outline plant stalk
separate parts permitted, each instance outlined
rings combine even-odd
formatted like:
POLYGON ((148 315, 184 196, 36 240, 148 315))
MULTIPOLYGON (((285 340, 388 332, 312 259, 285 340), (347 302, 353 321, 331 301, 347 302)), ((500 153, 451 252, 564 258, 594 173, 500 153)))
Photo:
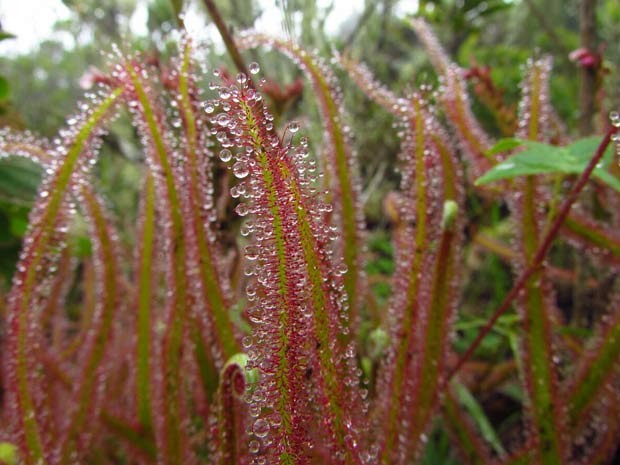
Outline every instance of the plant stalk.
POLYGON ((484 338, 491 330, 499 318, 509 309, 512 302, 523 288, 531 276, 543 266, 543 262, 557 235, 577 198, 587 183, 593 171, 602 158, 614 135, 619 129, 611 125, 586 168, 575 183, 568 196, 562 205, 556 217, 538 248, 530 264, 515 283, 500 305, 472 343, 461 357, 456 365, 445 379, 442 388, 445 388, 447 384, 462 367, 467 360, 471 357, 484 338))

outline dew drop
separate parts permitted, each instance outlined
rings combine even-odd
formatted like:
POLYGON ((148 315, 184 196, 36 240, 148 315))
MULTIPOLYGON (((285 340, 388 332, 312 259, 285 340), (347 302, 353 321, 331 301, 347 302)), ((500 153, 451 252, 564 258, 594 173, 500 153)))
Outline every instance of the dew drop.
POLYGON ((246 162, 244 161, 237 161, 233 166, 233 173, 237 178, 241 179, 247 177, 249 173, 248 167, 246 162))
POLYGON ((240 234, 245 237, 249 235, 252 231, 253 230, 253 226, 251 222, 248 221, 248 222, 243 223, 240 227, 240 234))
POLYGON ((240 84, 245 84, 247 81, 247 77, 245 73, 238 73, 236 77, 236 81, 240 84))
POLYGON ((345 263, 341 263, 336 267, 335 271, 336 275, 340 276, 344 275, 347 271, 348 270, 347 267, 345 263))
POLYGON ((249 449, 250 454, 255 454, 259 452, 260 448, 260 444, 259 441, 255 440, 253 440, 249 442, 248 450, 249 449))
POLYGON ((294 134, 295 133, 299 131, 300 127, 299 123, 297 121, 293 121, 289 123, 288 128, 289 131, 294 134))
POLYGON ((617 128, 620 128, 620 112, 616 111, 611 111, 609 115, 609 117, 613 126, 617 128))
POLYGON ((238 215, 242 217, 247 215, 249 213, 249 209, 247 205, 245 203, 241 203, 236 206, 235 211, 238 215))
POLYGON ((221 113, 216 117, 216 121, 219 125, 223 127, 227 127, 229 125, 230 121, 230 117, 229 115, 225 113, 221 113))
POLYGON ((262 438, 266 437, 269 432, 270 428, 269 424, 266 420, 261 418, 261 419, 256 420, 253 425, 253 432, 257 437, 262 438))
POLYGON ((257 259, 259 254, 259 250, 257 246, 253 245, 249 245, 245 247, 245 255, 248 260, 252 261, 257 259))
POLYGON ((253 62, 249 64, 249 69, 250 73, 255 75, 256 74, 260 72, 260 67, 258 63, 257 62, 253 62))
POLYGON ((222 149, 219 153, 219 157, 222 162, 229 162, 232 158, 232 152, 228 149, 222 149))

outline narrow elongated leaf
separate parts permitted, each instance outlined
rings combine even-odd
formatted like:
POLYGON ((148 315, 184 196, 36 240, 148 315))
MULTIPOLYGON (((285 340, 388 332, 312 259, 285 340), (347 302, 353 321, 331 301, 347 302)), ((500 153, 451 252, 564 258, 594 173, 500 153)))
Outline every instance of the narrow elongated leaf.
POLYGON ((441 382, 443 365, 448 348, 450 329, 455 307, 456 260, 460 235, 456 220, 457 202, 461 197, 453 158, 447 146, 440 142, 441 132, 425 107, 426 103, 418 96, 414 96, 409 105, 409 112, 405 119, 407 137, 403 144, 403 189, 408 195, 402 217, 416 224, 415 233, 409 229, 402 239, 409 241, 412 234, 415 238, 413 245, 402 243, 403 257, 398 258, 402 268, 395 283, 395 294, 390 306, 393 317, 392 337, 395 342, 381 376, 382 389, 391 392, 384 405, 379 406, 382 428, 381 463, 396 463, 419 454, 424 444, 428 427, 438 405, 438 387, 441 382), (440 177, 445 169, 444 186, 431 186, 432 180, 440 177), (443 221, 439 210, 442 197, 446 198, 443 221), (427 243, 437 240, 437 249, 428 248, 427 243), (404 436, 410 439, 405 441, 397 439, 404 436))
POLYGON ((34 296, 41 265, 51 244, 58 218, 62 211, 70 186, 77 181, 79 165, 86 163, 98 146, 97 140, 94 136, 99 133, 121 94, 121 89, 116 89, 96 102, 79 124, 73 127, 68 133, 64 141, 66 148, 57 148, 61 155, 61 160, 53 174, 46 180, 41 188, 31 216, 31 221, 14 279, 8 307, 9 335, 9 344, 12 361, 9 365, 9 378, 15 388, 10 393, 14 398, 13 406, 16 410, 13 419, 18 436, 22 458, 26 464, 45 463, 44 441, 38 420, 39 414, 32 390, 34 366, 30 348, 32 344, 31 300, 34 296))
POLYGON ((121 419, 109 414, 108 412, 103 411, 101 414, 101 420, 103 425, 119 437, 124 439, 133 447, 137 449, 151 460, 156 458, 157 452, 153 441, 144 438, 144 433, 140 427, 129 424, 121 419))
POLYGON ((347 340, 357 333, 358 320, 366 289, 362 260, 364 219, 360 193, 361 185, 356 156, 352 148, 353 145, 346 131, 346 118, 342 108, 341 93, 336 84, 336 80, 328 66, 318 57, 289 42, 259 34, 246 33, 238 42, 245 48, 260 45, 265 45, 281 51, 292 59, 308 77, 316 94, 323 121, 325 132, 323 168, 325 172, 326 184, 330 191, 330 199, 334 211, 333 220, 343 239, 337 243, 338 252, 343 258, 348 271, 344 278, 345 288, 349 301, 349 318, 353 330, 347 340))
MULTIPOLYGON (((423 327, 421 311, 422 303, 418 299, 424 284, 422 270, 431 265, 432 261, 431 253, 426 247, 432 237, 436 237, 438 225, 437 198, 440 194, 433 190, 427 188, 429 180, 437 174, 428 170, 436 160, 425 161, 425 152, 430 146, 422 100, 416 95, 411 102, 413 108, 404 122, 407 136, 403 143, 402 156, 404 173, 402 190, 407 193, 406 205, 402 213, 405 218, 416 225, 415 232, 409 227, 397 240, 404 241, 397 249, 401 255, 396 259, 399 267, 396 272, 395 291, 390 306, 393 320, 391 329, 393 345, 390 357, 382 369, 380 390, 389 393, 385 398, 386 406, 380 407, 382 431, 382 463, 389 463, 395 457, 398 437, 401 433, 403 420, 410 426, 409 419, 415 415, 412 409, 413 400, 404 405, 403 398, 407 391, 421 392, 410 385, 421 381, 411 373, 412 358, 419 328, 423 327), (415 240, 411 246, 406 245, 413 234, 415 240), (414 211, 406 211, 407 207, 414 211)), ((419 442, 419 436, 414 436, 407 431, 417 449, 419 442)))
POLYGON ((580 364, 569 391, 568 408, 568 417, 573 425, 580 421, 590 407, 603 397, 600 392, 607 389, 612 389, 614 378, 617 374, 618 361, 620 357, 620 312, 616 312, 614 318, 607 324, 595 346, 590 348, 580 364))
POLYGON ((389 112, 401 118, 409 109, 406 100, 400 98, 393 93, 383 85, 377 81, 368 68, 364 65, 355 61, 347 56, 338 56, 338 62, 347 72, 352 81, 360 88, 366 96, 389 112))
POLYGON ((474 465, 486 465, 492 463, 491 454, 489 449, 482 439, 479 432, 475 429, 470 418, 464 413, 463 409, 459 404, 457 397, 452 390, 448 390, 443 398, 442 409, 443 417, 446 422, 446 426, 452 439, 460 453, 459 454, 464 463, 474 465))
POLYGON ((451 125, 457 134, 460 146, 471 162, 471 174, 475 180, 493 165, 486 154, 492 145, 489 138, 472 114, 471 107, 463 74, 463 70, 451 61, 443 49, 429 25, 423 19, 414 19, 412 25, 414 30, 426 49, 428 53, 435 70, 442 80, 441 95, 442 108, 451 125))
POLYGON ((236 209, 242 216, 251 211, 254 215, 252 228, 255 242, 245 248, 251 272, 257 278, 247 288, 248 300, 258 302, 246 310, 253 324, 253 335, 256 358, 249 361, 260 371, 257 400, 251 407, 263 411, 253 426, 254 435, 260 439, 269 434, 271 445, 264 451, 273 463, 308 463, 311 452, 306 445, 310 439, 308 425, 312 424, 315 408, 308 403, 311 397, 318 401, 319 414, 324 417, 322 434, 327 440, 326 446, 332 455, 338 458, 336 463, 360 464, 360 424, 356 417, 360 409, 353 408, 361 398, 352 374, 354 350, 346 350, 340 340, 344 315, 341 264, 332 261, 329 251, 331 243, 320 213, 325 204, 321 198, 308 192, 307 186, 316 180, 306 166, 307 147, 302 146, 291 153, 291 147, 285 146, 267 122, 272 119, 262 104, 262 96, 246 86, 220 87, 220 94, 230 110, 215 117, 219 125, 230 130, 233 144, 242 149, 236 156, 233 171, 238 178, 249 179, 245 194, 249 199, 248 204, 243 203, 236 209), (344 386, 337 380, 350 379, 344 386))
MULTIPOLYGON (((543 271, 536 271, 526 284, 523 293, 518 300, 518 308, 523 320, 524 330, 522 335, 525 382, 529 400, 529 412, 532 423, 531 434, 535 447, 532 458, 534 462, 546 465, 559 464, 563 463, 567 452, 563 430, 565 410, 558 396, 559 389, 555 364, 555 350, 552 344, 551 321, 552 304, 549 298, 551 293, 545 281, 543 271)), ((544 134, 544 122, 549 115, 547 83, 552 65, 549 59, 529 62, 522 89, 524 93, 520 107, 520 125, 519 136, 533 140, 542 139, 544 134)), ((536 179, 530 176, 520 181, 517 185, 518 193, 511 200, 511 207, 519 230, 519 240, 517 244, 519 262, 519 269, 526 267, 536 252, 542 229, 542 213, 540 209, 539 194, 536 179)))
POLYGON ((185 445, 182 423, 183 410, 181 397, 182 393, 181 358, 184 332, 189 304, 185 267, 188 260, 181 203, 172 163, 173 154, 170 132, 163 117, 163 112, 154 101, 142 79, 147 72, 134 64, 128 62, 124 68, 124 82, 126 82, 126 97, 135 122, 146 144, 146 150, 149 163, 155 174, 155 183, 161 202, 164 228, 166 253, 170 262, 167 272, 169 279, 169 290, 167 302, 166 329, 161 347, 161 373, 159 389, 161 413, 157 414, 156 433, 157 442, 164 462, 171 465, 181 463, 190 451, 185 445))
POLYGON ((192 61, 190 40, 186 40, 178 75, 178 91, 177 98, 183 121, 183 143, 187 161, 185 165, 185 176, 189 181, 187 188, 186 220, 189 228, 193 230, 187 240, 194 241, 197 250, 195 266, 200 268, 201 285, 198 300, 208 305, 208 310, 205 315, 198 315, 197 318, 206 318, 206 326, 209 332, 207 340, 216 342, 218 349, 214 356, 217 366, 221 366, 222 361, 229 358, 240 350, 238 342, 239 337, 230 317, 231 300, 230 293, 221 265, 216 258, 218 251, 215 245, 215 236, 210 226, 215 215, 215 210, 211 186, 213 181, 207 175, 211 169, 209 161, 213 156, 208 150, 209 142, 207 138, 208 133, 198 98, 199 93, 196 84, 191 78, 194 65, 192 61), (205 204, 212 207, 204 207, 205 204))
POLYGON ((103 380, 98 374, 109 340, 115 313, 119 308, 118 281, 119 271, 113 238, 108 219, 104 215, 100 200, 86 187, 80 191, 80 197, 83 201, 85 214, 90 220, 95 253, 95 268, 100 288, 98 294, 99 302, 89 335, 84 344, 85 355, 78 383, 76 384, 73 395, 75 400, 74 409, 69 415, 69 421, 66 428, 62 433, 60 452, 60 464, 67 465, 75 461, 76 445, 85 432, 88 418, 97 417, 101 406, 102 389, 99 385, 103 380))
POLYGON ((156 223, 155 218, 155 189, 154 180, 151 174, 147 173, 144 189, 144 195, 142 200, 141 231, 140 251, 138 255, 139 265, 138 271, 139 281, 137 309, 136 386, 136 393, 138 416, 142 426, 147 432, 152 432, 151 374, 152 346, 151 336, 152 320, 151 309, 152 303, 152 273, 153 249, 156 223))
POLYGON ((475 421, 482 436, 493 448, 500 457, 505 455, 506 453, 497 434, 479 403, 467 388, 467 387, 459 383, 454 383, 453 387, 454 393, 460 402, 469 413, 472 418, 475 421))
POLYGON ((564 233, 575 246, 587 250, 592 250, 594 254, 606 258, 604 259, 616 264, 620 262, 620 234, 610 226, 601 223, 578 213, 573 213, 565 220, 563 230, 564 233))

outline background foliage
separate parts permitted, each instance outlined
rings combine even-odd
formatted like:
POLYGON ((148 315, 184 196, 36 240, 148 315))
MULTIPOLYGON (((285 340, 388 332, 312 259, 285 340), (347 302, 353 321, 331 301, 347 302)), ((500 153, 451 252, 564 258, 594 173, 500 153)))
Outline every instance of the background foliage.
MULTIPOLYGON (((573 137, 584 136, 580 128, 580 65, 568 56, 581 46, 579 27, 579 0, 529 0, 513 1, 439 0, 420 2, 418 14, 430 21, 453 61, 489 77, 504 109, 514 110, 518 104, 524 66, 531 56, 553 55, 554 69, 550 83, 551 102, 573 137)), ((137 38, 131 31, 129 19, 140 4, 131 0, 64 0, 73 15, 55 26, 71 36, 74 47, 47 40, 27 55, 0 57, 0 124, 52 137, 65 122, 98 66, 103 67, 101 52, 117 41, 125 50, 141 50, 154 61, 166 61, 176 41, 176 3, 165 0, 147 1, 148 34, 137 38)), ((429 58, 410 27, 408 1, 366 1, 361 12, 346 19, 337 31, 326 31, 331 4, 293 0, 282 0, 275 5, 264 1, 232 0, 215 2, 231 30, 237 31, 255 26, 262 14, 278 14, 290 39, 329 57, 343 52, 372 69, 375 77, 399 96, 420 85, 436 85, 438 81, 429 58)), ((341 71, 345 102, 361 167, 363 200, 369 235, 367 270, 377 309, 387 301, 392 291, 388 280, 394 272, 394 250, 390 236, 396 226, 390 217, 389 193, 397 189, 400 179, 396 161, 400 146, 395 118, 370 100, 341 71)), ((506 262, 506 245, 515 238, 507 219, 506 204, 489 204, 475 195, 467 195, 467 216, 471 218, 467 233, 465 298, 459 306, 457 352, 465 350, 512 285, 512 274, 506 262)), ((502 444, 514 439, 522 392, 516 383, 502 383, 502 368, 515 370, 505 361, 518 353, 518 317, 511 313, 503 316, 476 353, 476 360, 464 374, 461 399, 498 455, 503 453, 502 444)), ((593 261, 583 259, 572 249, 561 244, 552 250, 551 261, 558 270, 558 305, 568 320, 564 332, 582 337, 591 333, 593 323, 604 313, 615 285, 615 276, 602 275, 593 261)), ((142 163, 139 139, 126 115, 113 123, 96 168, 99 188, 122 227, 136 222, 142 163)), ((27 161, 2 159, 0 165, 0 292, 7 293, 40 177, 40 169, 27 161)), ((261 63, 264 76, 274 83, 271 102, 278 110, 276 123, 297 119, 316 151, 322 134, 315 99, 297 68, 272 52, 252 51, 248 54, 261 63)), ((601 115, 593 115, 594 132, 600 132, 608 120, 605 109, 620 107, 620 4, 614 0, 598 1, 596 37, 603 50, 602 74, 604 78, 598 102, 601 115)), ((507 135, 502 122, 471 80, 473 108, 483 127, 497 139, 507 135)), ((425 453, 425 463, 458 463, 441 427, 434 432, 425 453)), ((234 65, 214 33, 211 42, 202 51, 206 63, 222 63, 223 70, 233 73, 234 65)), ((93 254, 87 232, 78 230, 72 245, 85 258, 93 254)), ((221 229, 226 230, 229 222, 238 227, 231 212, 233 204, 219 205, 221 229)), ((201 2, 194 2, 189 11, 204 18, 204 27, 215 31, 201 2)), ((564 174, 576 174, 586 165, 583 160, 563 169, 564 174)), ((588 201, 596 214, 607 215, 593 194, 588 201)), ((124 246, 131 248, 136 237, 120 237, 124 246)), ((225 180, 218 188, 227 189, 225 180)))

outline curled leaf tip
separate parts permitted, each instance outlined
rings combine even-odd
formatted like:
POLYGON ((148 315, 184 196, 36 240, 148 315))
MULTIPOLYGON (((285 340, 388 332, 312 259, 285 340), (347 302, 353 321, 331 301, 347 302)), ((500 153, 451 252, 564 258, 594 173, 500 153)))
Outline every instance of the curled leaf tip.
POLYGON ((458 212, 458 204, 453 200, 446 200, 443 205, 442 222, 442 229, 447 230, 451 230, 453 229, 458 212))

